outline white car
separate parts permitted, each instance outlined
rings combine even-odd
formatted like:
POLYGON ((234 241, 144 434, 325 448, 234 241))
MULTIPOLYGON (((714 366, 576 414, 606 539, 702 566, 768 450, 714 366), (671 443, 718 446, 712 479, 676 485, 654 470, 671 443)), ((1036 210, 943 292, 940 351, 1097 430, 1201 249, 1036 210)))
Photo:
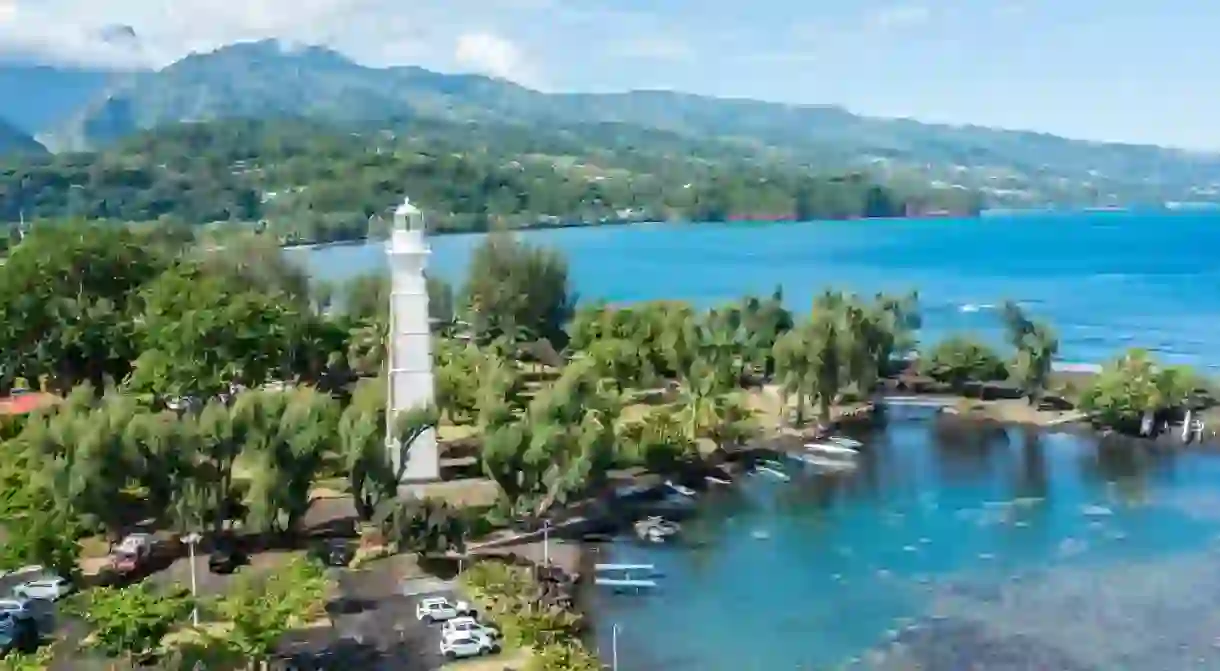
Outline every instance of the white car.
POLYGON ((51 601, 56 601, 71 592, 73 588, 72 584, 64 578, 57 576, 46 576, 34 580, 28 581, 13 588, 12 592, 16 596, 27 599, 39 599, 51 601))
POLYGON ((449 659, 456 659, 473 657, 495 653, 499 651, 499 645, 494 641, 478 633, 469 633, 447 638, 442 637, 439 648, 442 655, 449 659))
POLYGON ((27 600, 23 598, 0 598, 0 613, 9 616, 13 619, 23 619, 32 617, 33 614, 29 607, 27 600))
POLYGON ((473 633, 480 634, 494 641, 500 639, 500 631, 494 627, 479 623, 475 618, 467 616, 459 616, 444 622, 441 631, 442 638, 453 638, 473 633))
POLYGON ((458 601, 452 604, 447 598, 441 597, 424 598, 417 603, 416 612, 417 619, 429 623, 446 621, 463 615, 472 616, 476 614, 466 601, 458 601))

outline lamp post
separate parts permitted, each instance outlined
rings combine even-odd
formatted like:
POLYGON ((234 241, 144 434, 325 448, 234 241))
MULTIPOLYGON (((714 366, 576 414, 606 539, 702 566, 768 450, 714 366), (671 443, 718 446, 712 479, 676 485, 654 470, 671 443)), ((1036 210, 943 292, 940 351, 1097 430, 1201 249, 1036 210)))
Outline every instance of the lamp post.
POLYGON ((612 671, 618 671, 617 643, 619 627, 616 623, 612 625, 612 649, 611 653, 612 661, 612 671))
POLYGON ((543 520, 543 565, 550 566, 549 543, 549 538, 550 520, 543 520))
POLYGON ((201 535, 197 533, 193 532, 186 535, 183 540, 188 544, 190 572, 192 600, 192 623, 195 628, 199 626, 197 602, 197 583, 195 559, 195 546, 201 539, 201 535))

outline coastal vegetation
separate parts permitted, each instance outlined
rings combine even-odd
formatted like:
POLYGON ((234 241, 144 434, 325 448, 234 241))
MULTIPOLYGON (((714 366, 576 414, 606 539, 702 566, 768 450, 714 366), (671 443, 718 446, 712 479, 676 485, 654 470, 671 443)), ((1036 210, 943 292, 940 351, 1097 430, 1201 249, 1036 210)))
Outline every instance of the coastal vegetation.
MULTIPOLYGON (((607 492, 619 470, 643 468, 678 479, 692 468, 725 459, 766 430, 818 431, 889 385, 920 374, 968 394, 971 386, 1003 381, 1035 404, 1050 396, 1073 396, 1097 423, 1132 432, 1144 414, 1171 412, 1194 397, 1198 377, 1131 351, 1071 395, 1050 374, 1058 344, 1051 329, 1012 304, 1003 313, 1010 337, 1005 351, 960 336, 920 346, 918 295, 862 297, 828 289, 804 312, 786 307, 782 290, 703 311, 677 301, 619 305, 576 302, 562 255, 505 236, 491 235, 478 248, 460 287, 429 281, 435 317, 436 402, 395 417, 391 427, 406 452, 425 429, 437 428, 445 454, 466 450, 475 474, 495 484, 496 500, 489 509, 470 511, 437 498, 398 500, 399 463, 384 448, 387 278, 369 275, 341 288, 313 283, 266 238, 236 239, 222 251, 200 246, 169 227, 35 226, 0 267, 0 389, 46 394, 44 407, 0 423, 6 458, 0 469, 5 540, 0 569, 37 563, 87 583, 85 547, 150 525, 163 534, 247 535, 287 548, 300 547, 321 483, 346 495, 364 534, 379 537, 392 549, 428 557, 465 552, 469 540, 493 527, 555 518, 607 492)), ((224 596, 207 598, 141 584, 87 590, 76 601, 91 653, 118 659, 188 660, 206 654, 211 668, 238 668, 271 658, 278 637, 320 612, 330 588, 317 565, 300 560, 248 578, 224 596), (204 619, 199 628, 185 624, 196 606, 204 619)), ((588 653, 572 642, 573 613, 531 610, 534 586, 511 569, 480 561, 463 580, 531 650, 539 671, 591 664, 588 653)))
MULTIPOLYGON (((819 174, 840 175, 865 170, 902 193, 936 191, 936 198, 980 194, 991 207, 1030 208, 1160 204, 1169 201, 1216 201, 1206 186, 1220 181, 1220 161, 1211 155, 1153 146, 1077 141, 1043 133, 1012 131, 969 125, 944 125, 862 116, 832 104, 791 105, 745 99, 721 99, 672 91, 581 92, 543 93, 499 78, 436 72, 414 67, 367 68, 332 50, 262 41, 227 45, 211 53, 196 53, 154 72, 112 73, 0 63, 0 98, 6 101, 4 117, 22 130, 9 148, 32 144, 32 135, 57 152, 107 148, 141 133, 188 121, 250 119, 277 122, 299 117, 339 126, 371 121, 380 130, 397 133, 392 120, 435 123, 454 129, 450 134, 489 134, 506 138, 546 137, 578 148, 558 152, 555 160, 604 168, 602 154, 624 158, 616 167, 640 173, 631 161, 661 154, 675 164, 714 167, 727 161, 804 166, 819 174)), ((174 158, 213 156, 203 145, 195 145, 174 158)), ((392 190, 419 188, 396 173, 392 190)), ((523 143, 509 151, 525 158, 538 149, 523 143)), ((617 182, 607 169, 606 182, 617 182)))
POLYGON ((493 124, 477 126, 415 120, 346 126, 293 120, 258 121, 242 120, 165 126, 92 153, 18 157, 0 165, 0 221, 10 223, 79 218, 135 222, 164 220, 182 223, 215 242, 255 229, 287 244, 351 241, 387 233, 387 211, 397 204, 402 184, 410 185, 414 200, 434 214, 429 220, 438 232, 482 231, 497 227, 531 227, 655 220, 718 221, 755 218, 800 220, 898 216, 932 209, 971 214, 979 208, 968 192, 937 190, 923 182, 882 182, 861 172, 837 172, 741 158, 694 140, 672 140, 684 148, 677 152, 654 140, 624 145, 614 129, 586 128, 560 132, 493 124))

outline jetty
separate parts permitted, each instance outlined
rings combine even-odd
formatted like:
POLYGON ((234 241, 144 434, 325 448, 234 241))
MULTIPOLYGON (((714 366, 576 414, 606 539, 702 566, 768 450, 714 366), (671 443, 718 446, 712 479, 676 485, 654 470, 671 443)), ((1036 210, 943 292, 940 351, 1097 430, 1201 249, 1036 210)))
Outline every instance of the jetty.
POLYGON ((651 578, 631 578, 632 574, 648 576, 659 576, 653 564, 595 564, 594 569, 594 581, 596 585, 619 588, 652 588, 657 586, 657 581, 651 578), (621 577, 615 577, 604 574, 622 573, 621 577))

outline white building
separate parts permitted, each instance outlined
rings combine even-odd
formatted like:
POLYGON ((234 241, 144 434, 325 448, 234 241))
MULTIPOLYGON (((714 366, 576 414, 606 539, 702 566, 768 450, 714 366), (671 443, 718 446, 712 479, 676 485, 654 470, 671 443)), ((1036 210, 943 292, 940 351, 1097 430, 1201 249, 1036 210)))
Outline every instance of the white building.
MULTIPOLYGON (((434 395, 428 298, 424 272, 430 251, 426 241, 425 223, 422 212, 405 200, 394 212, 394 225, 386 250, 391 273, 390 320, 387 355, 389 366, 387 401, 388 405, 387 448, 396 467, 400 451, 398 445, 393 443, 389 430, 398 412, 434 403, 434 395)), ((420 482, 439 479, 439 458, 435 430, 428 430, 411 445, 402 483, 420 482)))

